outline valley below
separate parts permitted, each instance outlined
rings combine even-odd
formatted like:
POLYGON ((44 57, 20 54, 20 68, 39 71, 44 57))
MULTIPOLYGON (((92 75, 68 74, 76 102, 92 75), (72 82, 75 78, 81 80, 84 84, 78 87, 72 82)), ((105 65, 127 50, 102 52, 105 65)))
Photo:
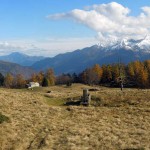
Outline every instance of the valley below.
POLYGON ((150 148, 150 95, 150 90, 146 89, 131 89, 127 88, 122 91, 119 88, 95 87, 79 84, 74 84, 70 87, 66 87, 65 85, 59 86, 54 86, 42 88, 42 87, 31 90, 25 89, 8 89, 0 88, 0 112, 9 118, 9 120, 1 123, 0 126, 0 150, 35 150, 39 149, 44 150, 97 150, 101 149, 106 150, 110 149, 115 150, 129 150, 133 149, 140 150, 149 150, 150 148), (90 91, 92 99, 91 103, 88 107, 79 105, 79 102, 83 89, 86 89, 98 88, 98 91, 90 91))

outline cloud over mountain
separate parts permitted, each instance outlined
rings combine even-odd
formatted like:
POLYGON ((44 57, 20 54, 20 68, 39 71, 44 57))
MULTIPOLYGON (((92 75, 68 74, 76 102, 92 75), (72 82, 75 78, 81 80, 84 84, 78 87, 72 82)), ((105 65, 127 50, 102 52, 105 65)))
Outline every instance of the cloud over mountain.
POLYGON ((51 38, 46 38, 38 40, 28 39, 20 39, 4 41, 0 41, 0 56, 3 55, 7 55, 13 52, 17 52, 24 53, 28 55, 35 56, 47 56, 51 57, 56 55, 60 53, 63 53, 72 51, 75 49, 84 48, 84 47, 93 45, 98 42, 96 40, 94 37, 74 38, 61 38, 49 37, 51 38))
POLYGON ((120 38, 127 37, 132 38, 137 36, 140 38, 148 34, 150 34, 150 28, 149 30, 150 20, 150 7, 146 6, 141 8, 141 12, 138 16, 134 16, 130 15, 131 10, 129 8, 122 6, 122 5, 115 2, 110 2, 112 3, 89 6, 85 9, 81 10, 82 9, 76 9, 72 10, 69 12, 65 13, 51 14, 47 17, 50 19, 57 19, 55 20, 62 19, 72 19, 79 23, 84 25, 92 29, 98 33, 98 37, 101 39, 105 38, 120 37, 120 38))

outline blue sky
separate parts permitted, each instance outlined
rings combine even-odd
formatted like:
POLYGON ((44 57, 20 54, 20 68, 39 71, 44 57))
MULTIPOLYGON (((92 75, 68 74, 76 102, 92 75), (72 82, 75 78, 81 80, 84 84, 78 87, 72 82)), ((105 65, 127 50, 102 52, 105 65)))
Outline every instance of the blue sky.
MULTIPOLYGON (((0 5, 0 55, 10 53, 14 51, 20 51, 30 55, 49 55, 50 57, 56 55, 56 54, 74 50, 77 48, 82 48, 93 44, 97 44, 99 39, 96 38, 99 33, 105 35, 110 35, 110 33, 101 32, 101 30, 94 27, 85 20, 81 20, 82 14, 81 14, 80 18, 76 12, 71 12, 76 9, 87 11, 87 6, 106 4, 113 2, 109 0, 77 0, 73 1, 67 0, 0 0, 1 4, 0 5), (54 14, 61 15, 62 13, 66 15, 64 17, 60 17, 56 20, 54 14), (46 17, 50 15, 49 19, 46 17), (67 18, 69 14, 69 19, 67 18)), ((134 1, 128 0, 118 0, 114 2, 122 5, 122 6, 131 9, 130 16, 138 16, 141 12, 141 7, 146 6, 150 6, 150 0, 138 0, 134 1)), ((111 33, 111 37, 115 35, 111 33)), ((93 10, 96 8, 89 8, 93 10)))

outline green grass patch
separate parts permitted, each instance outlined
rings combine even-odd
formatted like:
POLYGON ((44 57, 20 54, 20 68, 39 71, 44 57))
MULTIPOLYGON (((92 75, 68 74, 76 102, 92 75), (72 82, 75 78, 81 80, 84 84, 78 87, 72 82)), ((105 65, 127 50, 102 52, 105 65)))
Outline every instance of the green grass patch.
POLYGON ((9 120, 9 118, 1 113, 0 114, 0 124, 4 122, 8 122, 9 120))
POLYGON ((45 96, 46 102, 48 105, 53 106, 64 106, 64 105, 66 102, 66 100, 57 98, 52 98, 45 96))

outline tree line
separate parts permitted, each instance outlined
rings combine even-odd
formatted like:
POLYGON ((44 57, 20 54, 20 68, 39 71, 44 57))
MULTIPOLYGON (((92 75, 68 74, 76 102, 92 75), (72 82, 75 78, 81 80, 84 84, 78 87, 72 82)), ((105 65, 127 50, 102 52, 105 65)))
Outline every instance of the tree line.
POLYGON ((116 87, 120 87, 120 84, 122 84, 126 87, 146 88, 150 88, 150 60, 147 60, 142 62, 138 61, 135 61, 130 63, 126 65, 120 63, 116 64, 102 65, 101 67, 99 64, 95 64, 95 65, 89 68, 86 68, 84 71, 77 75, 75 73, 71 75, 69 74, 63 74, 57 77, 56 83, 59 84, 64 84, 69 82, 76 83, 81 83, 91 85, 102 85, 116 87))
POLYGON ((147 60, 143 62, 137 61, 132 62, 127 65, 121 64, 122 63, 105 65, 100 66, 99 64, 95 64, 94 66, 87 68, 85 70, 78 74, 75 73, 71 74, 62 74, 58 76, 55 76, 54 73, 53 69, 51 69, 51 68, 44 72, 42 71, 39 72, 31 75, 30 79, 26 80, 23 76, 23 75, 19 74, 15 76, 9 73, 4 76, 0 73, 0 86, 3 86, 7 88, 24 88, 27 83, 32 82, 37 82, 42 86, 51 86, 57 84, 55 85, 65 84, 69 86, 73 83, 81 83, 91 85, 103 85, 115 87, 119 87, 122 82, 124 86, 128 87, 149 88, 150 88, 150 60, 147 60))
POLYGON ((22 74, 12 75, 11 73, 7 73, 4 77, 0 72, 0 86, 2 86, 8 88, 25 88, 28 83, 31 82, 37 82, 42 86, 46 86, 55 85, 55 77, 53 69, 49 68, 51 69, 49 69, 45 72, 41 71, 42 72, 32 74, 30 78, 29 79, 25 79, 23 75, 22 74))
POLYGON ((79 75, 82 83, 89 84, 103 84, 111 86, 119 86, 121 82, 127 87, 132 87, 145 88, 149 88, 150 86, 150 60, 147 60, 143 62, 137 61, 132 62, 127 65, 121 64, 104 65, 100 67, 98 64, 97 64, 90 68, 88 68, 85 70, 79 75))

